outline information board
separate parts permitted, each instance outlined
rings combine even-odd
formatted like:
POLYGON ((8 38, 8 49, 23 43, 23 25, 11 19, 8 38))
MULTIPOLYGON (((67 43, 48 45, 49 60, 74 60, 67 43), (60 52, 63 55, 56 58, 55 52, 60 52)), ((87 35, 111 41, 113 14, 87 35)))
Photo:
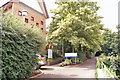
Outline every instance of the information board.
POLYGON ((65 57, 77 57, 77 53, 65 53, 65 57))
POLYGON ((53 58, 53 51, 50 49, 48 49, 48 58, 53 58))

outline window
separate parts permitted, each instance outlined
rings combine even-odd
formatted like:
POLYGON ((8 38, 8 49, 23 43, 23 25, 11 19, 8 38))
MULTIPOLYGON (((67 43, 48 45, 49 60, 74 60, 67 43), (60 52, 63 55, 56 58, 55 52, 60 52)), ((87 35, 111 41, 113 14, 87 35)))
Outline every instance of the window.
POLYGON ((41 29, 43 33, 43 28, 41 28, 41 29))
POLYGON ((28 23, 28 19, 26 18, 25 17, 25 22, 28 23))
POLYGON ((20 11, 18 11, 18 15, 21 16, 22 16, 22 12, 20 11))
POLYGON ((34 21, 34 17, 31 16, 31 21, 34 21))
POLYGON ((37 28, 39 25, 39 23, 36 23, 37 28))
POLYGON ((43 21, 41 21, 41 25, 43 25, 43 21))

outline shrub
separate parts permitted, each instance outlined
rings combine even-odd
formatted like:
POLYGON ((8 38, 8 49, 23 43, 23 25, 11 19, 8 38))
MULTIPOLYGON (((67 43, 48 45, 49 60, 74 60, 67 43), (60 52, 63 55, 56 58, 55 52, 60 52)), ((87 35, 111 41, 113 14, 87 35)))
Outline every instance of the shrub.
POLYGON ((77 58, 81 61, 79 62, 82 62, 86 60, 86 56, 85 55, 82 51, 79 51, 77 52, 78 56, 77 58))
MULTIPOLYGON (((50 62, 53 62, 61 60, 61 57, 53 59, 50 59, 50 62)), ((46 61, 47 61, 48 64, 49 60, 48 57, 46 61)))
POLYGON ((97 66, 96 67, 100 69, 102 68, 101 62, 103 61, 99 58, 99 60, 97 57, 97 66))
POLYGON ((70 60, 68 59, 64 59, 66 60, 58 65, 62 66, 66 66, 72 64, 71 58, 70 60))
POLYGON ((114 57, 111 61, 111 66, 110 66, 119 78, 120 78, 120 57, 118 56, 114 57))
POLYGON ((101 55, 101 58, 104 63, 109 69, 111 72, 112 73, 116 73, 112 75, 119 77, 117 78, 120 78, 120 56, 117 55, 116 58, 114 55, 110 56, 107 56, 101 55))
POLYGON ((93 58, 95 55, 95 53, 89 51, 88 53, 87 51, 86 57, 89 58, 93 58))
POLYGON ((43 42, 43 38, 40 33, 40 29, 36 28, 32 28, 28 26, 25 26, 22 22, 24 21, 21 21, 12 16, 10 13, 2 13, 0 16, 1 20, 0 20, 2 28, 2 59, 2 78, 7 80, 8 79, 13 79, 28 78, 31 76, 33 69, 33 67, 37 65, 38 58, 37 57, 35 54, 40 53, 43 48, 44 47, 42 47, 44 43, 43 42))
POLYGON ((56 58, 61 57, 61 54, 58 53, 57 50, 53 50, 53 58, 56 58))

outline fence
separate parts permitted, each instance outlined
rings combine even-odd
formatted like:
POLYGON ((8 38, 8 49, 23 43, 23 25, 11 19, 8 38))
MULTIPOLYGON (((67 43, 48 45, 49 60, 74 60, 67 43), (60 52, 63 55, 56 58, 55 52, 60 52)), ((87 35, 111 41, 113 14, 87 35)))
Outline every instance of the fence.
POLYGON ((111 80, 115 79, 113 80, 116 80, 114 76, 114 75, 111 74, 111 73, 103 62, 101 62, 102 68, 105 72, 105 73, 110 75, 109 76, 110 78, 114 78, 111 80))

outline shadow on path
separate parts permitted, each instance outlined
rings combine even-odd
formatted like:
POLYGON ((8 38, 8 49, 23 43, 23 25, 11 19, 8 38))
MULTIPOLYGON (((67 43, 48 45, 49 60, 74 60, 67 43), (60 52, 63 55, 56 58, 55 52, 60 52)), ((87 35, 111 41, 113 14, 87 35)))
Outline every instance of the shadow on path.
POLYGON ((82 63, 74 65, 71 65, 63 67, 59 67, 59 65, 58 64, 50 66, 45 66, 41 68, 44 74, 41 75, 36 78, 70 78, 68 79, 73 78, 95 78, 96 64, 96 57, 95 57, 91 59, 88 59, 82 63))
POLYGON ((76 68, 87 68, 89 70, 95 70, 96 69, 96 65, 97 61, 96 62, 96 57, 95 57, 91 59, 88 59, 82 63, 74 65, 70 65, 69 67, 76 68))

